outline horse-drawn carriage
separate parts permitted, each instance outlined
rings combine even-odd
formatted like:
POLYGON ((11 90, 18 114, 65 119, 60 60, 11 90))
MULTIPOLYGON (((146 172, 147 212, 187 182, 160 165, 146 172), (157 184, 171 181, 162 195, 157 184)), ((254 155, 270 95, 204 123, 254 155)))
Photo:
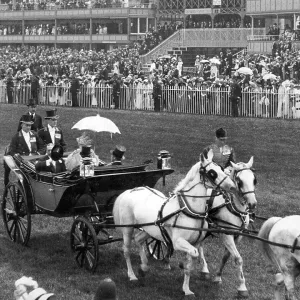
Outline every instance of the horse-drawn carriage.
POLYGON ((110 243, 122 239, 114 238, 105 229, 108 224, 113 224, 112 210, 115 198, 125 190, 143 186, 154 187, 160 178, 164 180, 166 175, 173 173, 174 169, 150 169, 149 163, 130 166, 109 166, 95 167, 94 176, 87 177, 81 176, 78 169, 72 172, 55 173, 45 172, 37 173, 33 162, 37 158, 33 156, 23 157, 17 154, 13 156, 4 156, 5 161, 15 175, 16 180, 9 182, 4 191, 1 208, 5 227, 9 237, 14 242, 25 245, 29 242, 31 231, 31 216, 37 214, 45 214, 56 217, 75 217, 71 230, 71 248, 75 254, 75 258, 79 266, 94 271, 97 265, 99 245, 110 243))

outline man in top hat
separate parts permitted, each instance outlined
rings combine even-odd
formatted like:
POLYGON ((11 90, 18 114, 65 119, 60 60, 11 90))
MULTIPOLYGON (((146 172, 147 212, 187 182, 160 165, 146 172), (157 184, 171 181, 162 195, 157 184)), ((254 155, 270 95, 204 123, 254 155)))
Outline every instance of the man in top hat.
POLYGON ((57 127, 57 122, 59 117, 56 110, 57 109, 53 110, 46 111, 46 115, 45 120, 47 121, 47 125, 43 128, 38 131, 39 136, 43 141, 45 145, 52 143, 54 146, 57 145, 63 146, 62 147, 65 152, 66 148, 66 144, 63 137, 63 133, 61 129, 57 127))
MULTIPOLYGON (((16 133, 12 138, 10 144, 7 148, 5 155, 9 155, 13 156, 15 154, 25 155, 26 156, 36 154, 34 155, 45 154, 45 147, 43 142, 37 134, 36 132, 30 130, 33 123, 31 116, 27 115, 23 115, 21 119, 21 130, 16 133)), ((10 169, 4 161, 4 167, 5 171, 4 178, 4 184, 7 185, 9 180, 10 169)))
POLYGON ((63 148, 59 145, 54 146, 52 143, 47 145, 47 155, 39 159, 35 165, 35 168, 37 172, 47 172, 58 173, 66 171, 66 167, 63 158, 62 160, 63 154, 63 148))
POLYGON ((112 150, 110 151, 111 155, 111 163, 107 164, 110 165, 122 165, 122 160, 126 159, 125 158, 124 153, 125 155, 126 149, 124 146, 118 145, 117 145, 114 150, 112 150))
MULTIPOLYGON (((30 98, 27 103, 28 111, 26 115, 30 115, 33 122, 31 129, 32 130, 36 132, 42 128, 43 128, 42 119, 42 118, 40 115, 36 114, 36 106, 37 106, 33 98, 30 98)), ((22 118, 21 118, 19 123, 17 131, 20 131, 21 129, 21 124, 22 118)))
POLYGON ((220 128, 216 130, 215 137, 215 142, 204 149, 208 152, 211 148, 213 151, 213 161, 222 167, 226 171, 230 172, 231 167, 230 162, 235 162, 236 160, 235 153, 233 148, 227 144, 227 132, 224 128, 220 128))
POLYGON ((117 294, 117 290, 115 282, 110 278, 106 278, 102 280, 101 280, 94 297, 94 300, 117 300, 118 298, 117 294))

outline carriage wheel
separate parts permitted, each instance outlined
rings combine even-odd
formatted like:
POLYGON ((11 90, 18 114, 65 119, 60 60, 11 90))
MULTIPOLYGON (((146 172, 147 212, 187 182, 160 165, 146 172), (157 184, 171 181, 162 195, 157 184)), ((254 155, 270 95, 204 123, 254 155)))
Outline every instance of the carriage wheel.
POLYGON ((98 259, 99 255, 98 248, 98 241, 97 236, 93 227, 91 223, 86 218, 80 216, 80 217, 76 218, 72 226, 71 233, 71 248, 75 255, 75 260, 79 267, 84 268, 89 271, 94 272, 97 266, 98 259))
POLYGON ((9 183, 5 188, 1 207, 4 225, 9 236, 12 241, 21 244, 25 246, 28 242, 30 237, 31 231, 31 214, 29 211, 26 196, 23 189, 19 183, 9 183))
POLYGON ((145 243, 146 243, 146 246, 149 256, 154 258, 154 259, 162 261, 164 260, 168 260, 169 258, 169 251, 167 246, 166 243, 156 239, 152 238, 148 238, 145 243))

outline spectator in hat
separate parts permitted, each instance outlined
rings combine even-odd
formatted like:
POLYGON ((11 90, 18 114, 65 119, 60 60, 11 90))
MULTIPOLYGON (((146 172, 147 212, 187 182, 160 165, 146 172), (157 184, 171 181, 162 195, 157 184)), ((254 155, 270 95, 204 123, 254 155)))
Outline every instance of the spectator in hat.
POLYGON ((6 81, 6 85, 7 93, 8 103, 13 103, 13 98, 14 84, 14 80, 12 74, 13 76, 13 70, 12 68, 8 68, 7 71, 6 81))
POLYGON ((66 167, 63 158, 62 160, 63 154, 63 148, 59 145, 54 146, 52 143, 47 145, 47 152, 46 156, 43 157, 38 160, 35 165, 35 168, 37 172, 46 172, 59 173, 64 172, 66 171, 66 167))
POLYGON ((207 151, 212 150, 213 150, 213 161, 229 172, 230 172, 231 167, 230 162, 234 162, 236 161, 235 152, 233 148, 227 144, 227 132, 224 128, 220 128, 216 130, 215 135, 215 142, 204 149, 207 151))
POLYGON ((61 129, 57 127, 57 123, 59 116, 57 115, 57 111, 56 109, 54 110, 50 110, 46 111, 46 115, 45 120, 47 121, 47 125, 43 128, 38 131, 39 136, 43 141, 45 145, 52 143, 53 144, 62 146, 62 147, 65 152, 66 148, 66 144, 63 137, 63 133, 61 129))
POLYGON ((230 86, 230 97, 232 112, 232 116, 234 117, 238 117, 239 113, 238 111, 242 93, 240 84, 239 84, 236 76, 233 76, 230 86))
POLYGON ((94 300, 118 300, 117 292, 115 283, 112 279, 108 278, 101 280, 94 297, 94 300))
POLYGON ((95 166, 103 165, 106 163, 102 161, 101 161, 94 151, 91 147, 93 146, 93 141, 85 131, 81 136, 76 139, 76 140, 78 144, 78 149, 75 150, 67 157, 65 162, 67 170, 72 171, 72 170, 80 165, 82 158, 81 153, 83 149, 83 147, 89 147, 90 149, 89 153, 89 157, 91 157, 95 166))
POLYGON ((110 151, 111 155, 111 163, 107 164, 108 165, 122 165, 122 160, 126 159, 125 158, 124 153, 125 155, 126 149, 125 147, 121 145, 117 145, 114 150, 112 150, 110 151))
POLYGON ((14 296, 15 300, 25 300, 23 299, 30 300, 55 300, 56 296, 52 293, 47 293, 44 289, 39 287, 37 282, 32 279, 32 277, 27 277, 23 276, 23 277, 19 279, 15 282, 15 286, 16 288, 14 292, 14 296))
MULTIPOLYGON (((36 132, 30 130, 33 123, 30 115, 23 115, 21 119, 21 130, 16 133, 12 138, 10 144, 5 151, 5 155, 10 155, 12 156, 16 154, 25 155, 25 156, 32 155, 39 155, 45 153, 45 147, 43 142, 36 132)), ((4 161, 4 184, 7 185, 9 180, 10 169, 4 161)))
POLYGON ((30 74, 31 91, 31 95, 32 99, 36 102, 34 103, 39 103, 39 99, 38 98, 40 86, 39 82, 39 78, 34 74, 30 74))
POLYGON ((80 88, 80 82, 78 78, 73 73, 70 88, 70 90, 72 98, 72 107, 77 107, 79 106, 78 99, 78 95, 80 88))
MULTIPOLYGON (((43 128, 42 119, 42 118, 40 115, 36 114, 36 103, 33 98, 30 98, 27 103, 28 111, 26 115, 30 115, 33 122, 33 123, 30 129, 36 132, 43 128)), ((20 120, 17 131, 20 131, 21 129, 21 118, 20 120)))

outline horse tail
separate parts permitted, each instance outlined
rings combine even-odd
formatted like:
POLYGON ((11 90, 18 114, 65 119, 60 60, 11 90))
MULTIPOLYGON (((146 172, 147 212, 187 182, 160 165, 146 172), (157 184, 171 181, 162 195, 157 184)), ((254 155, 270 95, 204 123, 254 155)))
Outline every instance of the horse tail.
MULTIPOLYGON (((258 237, 267 240, 269 240, 269 235, 275 223, 276 223, 283 218, 280 217, 271 217, 263 224, 258 234, 258 237)), ((257 241, 259 242, 259 246, 262 251, 264 254, 270 261, 271 262, 277 266, 278 270, 280 270, 280 267, 276 259, 273 251, 269 243, 261 241, 257 241)))

